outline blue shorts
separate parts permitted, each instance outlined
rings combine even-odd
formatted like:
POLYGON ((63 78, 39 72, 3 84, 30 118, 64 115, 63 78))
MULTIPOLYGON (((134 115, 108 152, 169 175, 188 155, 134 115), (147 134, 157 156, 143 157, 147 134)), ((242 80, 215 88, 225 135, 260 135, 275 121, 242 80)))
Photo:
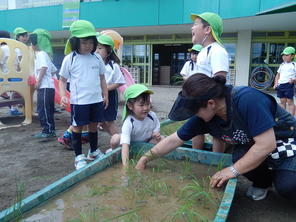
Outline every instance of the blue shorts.
POLYGON ((71 125, 76 126, 82 126, 87 125, 91 122, 102 122, 103 120, 103 111, 104 109, 103 102, 99 102, 101 103, 88 104, 84 105, 71 104, 71 125))
POLYGON ((113 91, 109 91, 108 96, 109 100, 109 104, 107 108, 103 111, 104 113, 104 121, 112 121, 116 120, 117 116, 118 104, 118 95, 117 90, 111 90, 113 91))
POLYGON ((286 83, 282 84, 281 84, 276 88, 277 92, 277 97, 280 98, 284 98, 293 99, 294 93, 294 84, 286 83))

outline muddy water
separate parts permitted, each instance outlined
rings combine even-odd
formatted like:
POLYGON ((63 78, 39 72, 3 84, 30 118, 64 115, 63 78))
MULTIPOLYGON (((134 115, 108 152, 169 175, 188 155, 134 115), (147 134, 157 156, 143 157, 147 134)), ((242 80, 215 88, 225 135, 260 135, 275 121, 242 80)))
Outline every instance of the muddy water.
POLYGON ((213 190, 208 186, 209 176, 215 171, 215 167, 192 163, 185 161, 176 161, 160 159, 151 162, 146 170, 141 173, 132 169, 132 167, 126 171, 123 170, 121 164, 117 164, 93 176, 46 203, 46 204, 35 209, 25 216, 23 221, 57 222, 64 221, 70 222, 89 221, 153 221, 199 221, 213 220, 220 203, 223 194, 223 190, 213 190))

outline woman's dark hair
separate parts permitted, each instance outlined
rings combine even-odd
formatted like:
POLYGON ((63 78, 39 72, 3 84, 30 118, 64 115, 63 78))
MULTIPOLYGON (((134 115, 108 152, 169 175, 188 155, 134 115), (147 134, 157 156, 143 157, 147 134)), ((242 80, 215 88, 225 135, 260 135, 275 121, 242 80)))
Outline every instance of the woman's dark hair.
POLYGON ((78 53, 79 53, 80 45, 80 39, 84 39, 87 40, 92 39, 94 42, 94 46, 91 53, 94 53, 96 50, 98 42, 96 37, 94 36, 88 36, 90 37, 80 38, 74 37, 70 38, 70 41, 69 39, 71 46, 72 50, 77 52, 78 53))
POLYGON ((226 84, 226 79, 224 76, 220 75, 215 76, 212 78, 206 75, 201 73, 196 73, 198 74, 191 75, 184 83, 182 88, 182 92, 183 96, 188 97, 194 97, 197 99, 198 103, 198 108, 204 107, 208 106, 207 105, 208 100, 213 99, 217 99, 224 98, 226 94, 226 89, 225 82, 226 84))
POLYGON ((112 50, 111 46, 103 44, 102 44, 106 49, 107 53, 108 57, 107 55, 106 64, 107 64, 111 61, 113 61, 119 65, 120 64, 120 60, 116 54, 115 54, 114 50, 112 50))
MULTIPOLYGON (((129 103, 133 105, 136 101, 143 101, 144 103, 149 102, 150 102, 150 93, 143 93, 141 94, 137 97, 136 98, 132 98, 128 99, 127 103, 129 103)), ((127 112, 130 114, 132 114, 132 112, 127 106, 127 112)))

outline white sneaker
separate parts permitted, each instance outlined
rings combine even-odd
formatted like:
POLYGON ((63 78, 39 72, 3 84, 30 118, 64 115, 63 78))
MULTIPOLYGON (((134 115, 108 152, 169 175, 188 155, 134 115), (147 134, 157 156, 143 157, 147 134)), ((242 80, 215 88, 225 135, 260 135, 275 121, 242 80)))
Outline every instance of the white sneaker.
POLYGON ((90 152, 90 149, 88 153, 87 160, 88 160, 92 161, 96 159, 102 159, 105 155, 98 149, 93 152, 90 152))
POLYGON ((86 158, 84 154, 81 154, 75 157, 75 166, 76 170, 78 170, 86 166, 87 165, 86 158))
POLYGON ((262 200, 266 198, 267 194, 269 188, 259 188, 252 186, 250 186, 247 191, 246 194, 246 196, 253 200, 262 200))
POLYGON ((113 150, 114 149, 110 148, 106 150, 105 154, 107 154, 113 151, 113 150))

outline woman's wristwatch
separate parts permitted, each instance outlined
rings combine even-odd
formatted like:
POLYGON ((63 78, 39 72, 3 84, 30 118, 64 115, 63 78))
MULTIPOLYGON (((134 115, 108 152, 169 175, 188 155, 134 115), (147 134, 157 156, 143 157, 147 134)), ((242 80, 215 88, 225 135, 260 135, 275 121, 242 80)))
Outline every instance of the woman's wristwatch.
POLYGON ((234 168, 233 164, 231 167, 230 165, 230 170, 236 178, 238 176, 241 174, 234 168))

